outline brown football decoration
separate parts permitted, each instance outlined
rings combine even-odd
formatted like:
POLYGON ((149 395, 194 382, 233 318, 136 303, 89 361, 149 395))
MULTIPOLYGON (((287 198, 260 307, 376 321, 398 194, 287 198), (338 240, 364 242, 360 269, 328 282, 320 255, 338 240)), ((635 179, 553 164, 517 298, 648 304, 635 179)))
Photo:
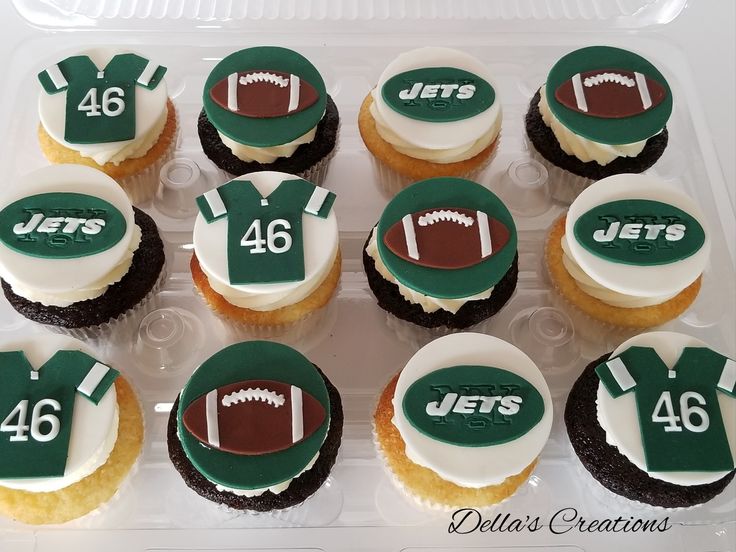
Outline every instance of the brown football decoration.
POLYGON ((423 210, 406 215, 390 227, 385 233, 383 240, 388 249, 401 258, 420 266, 442 269, 460 269, 475 265, 500 251, 509 242, 510 232, 504 224, 483 212, 465 208, 443 207, 423 210))
POLYGON ((623 118, 638 115, 660 104, 666 98, 666 90, 660 83, 641 73, 618 69, 601 69, 576 74, 561 84, 555 91, 555 98, 564 106, 575 111, 595 117, 606 118, 623 118))
POLYGON ((318 400, 300 388, 289 384, 270 380, 247 380, 218 387, 192 401, 183 414, 182 418, 185 428, 204 445, 219 450, 240 455, 259 455, 284 450, 310 436, 321 427, 326 417, 325 409, 318 400))
POLYGON ((307 81, 293 74, 270 70, 250 70, 252 71, 232 73, 212 86, 209 93, 215 103, 225 109, 239 115, 254 118, 270 118, 286 116, 305 110, 317 102, 319 95, 316 89, 307 81))

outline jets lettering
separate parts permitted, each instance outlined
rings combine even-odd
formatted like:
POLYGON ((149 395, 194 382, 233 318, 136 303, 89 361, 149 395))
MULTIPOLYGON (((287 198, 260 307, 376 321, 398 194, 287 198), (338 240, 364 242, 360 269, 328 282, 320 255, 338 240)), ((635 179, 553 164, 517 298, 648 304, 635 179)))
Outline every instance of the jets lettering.
POLYGON ((655 241, 664 231, 664 237, 666 241, 673 242, 681 240, 685 236, 686 228, 684 224, 654 224, 632 223, 622 224, 618 221, 609 224, 608 228, 597 230, 593 233, 593 239, 599 243, 603 243, 612 242, 617 236, 621 239, 634 240, 642 239, 655 241))
POLYGON ((41 233, 46 233, 50 234, 60 232, 66 234, 75 234, 79 229, 83 234, 90 235, 95 235, 100 233, 105 224, 105 220, 95 218, 90 219, 71 217, 48 217, 40 213, 36 213, 26 222, 17 223, 13 228, 13 233, 20 236, 29 234, 35 231, 41 233))
POLYGON ((510 416, 518 413, 522 402, 522 398, 515 395, 499 396, 485 396, 475 395, 471 396, 461 395, 457 393, 447 393, 442 400, 428 403, 426 407, 426 413, 430 416, 436 416, 443 417, 452 412, 460 414, 473 414, 477 412, 481 414, 490 414, 496 405, 498 413, 504 416, 510 416))
POLYGON ((475 84, 425 84, 421 82, 416 82, 412 87, 399 92, 399 97, 401 100, 432 99, 440 98, 445 99, 451 98, 454 93, 457 100, 466 100, 472 98, 476 90, 475 84))

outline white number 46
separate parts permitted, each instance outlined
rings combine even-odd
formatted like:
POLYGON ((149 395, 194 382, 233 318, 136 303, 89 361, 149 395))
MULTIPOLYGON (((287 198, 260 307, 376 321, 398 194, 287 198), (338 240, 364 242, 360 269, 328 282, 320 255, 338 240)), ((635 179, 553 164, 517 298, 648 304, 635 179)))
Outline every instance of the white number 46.
POLYGON ((27 424, 27 420, 29 404, 29 400, 21 400, 0 424, 0 432, 11 432, 15 434, 10 436, 10 442, 28 441, 27 433, 29 429, 32 439, 39 442, 47 442, 52 440, 58 435, 60 428, 60 422, 58 417, 51 413, 41 414, 42 409, 47 406, 51 407, 52 411, 58 412, 62 409, 58 401, 49 398, 38 401, 32 409, 30 425, 27 424), (13 418, 17 418, 17 422, 13 423, 13 418), (47 424, 47 426, 42 428, 42 424, 47 424), (46 429, 45 433, 42 429, 46 429))
POLYGON ((86 112, 87 117, 98 116, 102 114, 109 117, 115 117, 123 113, 125 109, 124 96, 124 90, 119 87, 110 87, 103 92, 102 97, 102 103, 98 104, 98 97, 97 88, 91 88, 84 97, 78 106, 78 111, 86 112))
POLYGON ((708 431, 709 423, 709 417, 707 413, 701 406, 705 406, 706 402, 703 396, 699 393, 690 391, 682 393, 679 400, 680 416, 675 415, 671 396, 669 391, 665 391, 660 396, 654 408, 651 419, 654 423, 663 423, 667 424, 664 428, 665 432, 677 432, 682 431, 682 427, 689 431, 697 433, 708 431), (698 406, 689 404, 691 399, 695 401, 698 406), (694 415, 697 419, 697 425, 693 420, 694 415))
POLYGON ((291 229, 290 223, 284 219, 275 219, 268 224, 266 231, 266 238, 262 238, 262 227, 260 219, 255 219, 249 227, 241 240, 240 245, 246 247, 251 247, 250 253, 255 254, 269 252, 277 254, 283 253, 289 250, 292 245, 292 237, 287 231, 291 229), (277 245, 277 240, 281 242, 277 245))

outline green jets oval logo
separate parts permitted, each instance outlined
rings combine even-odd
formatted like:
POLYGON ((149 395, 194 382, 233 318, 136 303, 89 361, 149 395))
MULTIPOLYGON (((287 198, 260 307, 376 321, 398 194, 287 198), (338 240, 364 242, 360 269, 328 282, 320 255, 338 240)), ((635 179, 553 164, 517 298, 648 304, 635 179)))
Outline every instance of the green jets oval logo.
POLYGON ((122 239, 126 231, 126 221, 124 216, 115 206, 100 198, 78 193, 55 192, 35 195, 23 198, 8 205, 0 211, 0 242, 19 253, 33 257, 67 259, 89 256, 102 252, 112 247, 122 239))
POLYGON ((393 110, 409 118, 432 122, 446 122, 462 120, 478 115, 491 107, 495 100, 495 90, 487 81, 471 72, 456 68, 446 67, 433 67, 410 70, 393 76, 384 83, 381 93, 384 100, 393 110))
POLYGON ((403 411, 411 425, 432 439, 460 446, 479 447, 501 444, 515 440, 527 433, 541 420, 545 409, 543 398, 534 386, 517 374, 496 367, 462 365, 441 369, 428 374, 413 383, 407 390, 403 399, 403 411))
POLYGON ((582 215, 574 224, 575 239, 587 250, 598 256, 617 263, 645 266, 662 265, 672 263, 689 257, 697 252, 704 244, 705 234, 703 227, 693 216, 674 206, 654 200, 631 199, 611 202, 594 207, 582 215))

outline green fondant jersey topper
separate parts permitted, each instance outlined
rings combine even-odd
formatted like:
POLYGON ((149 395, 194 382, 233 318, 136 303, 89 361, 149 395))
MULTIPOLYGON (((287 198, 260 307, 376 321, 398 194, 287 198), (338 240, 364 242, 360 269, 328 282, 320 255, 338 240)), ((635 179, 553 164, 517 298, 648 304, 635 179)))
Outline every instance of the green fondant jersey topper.
POLYGON ((471 72, 453 67, 428 67, 406 71, 389 78, 383 86, 381 92, 384 101, 395 111, 409 118, 438 123, 456 121, 471 118, 489 109, 495 101, 495 91, 489 82, 471 72))
POLYGON ((538 424, 544 413, 544 401, 538 390, 522 377, 512 372, 497 367, 460 365, 436 370, 415 381, 407 390, 403 399, 403 410, 410 423, 421 432, 435 440, 461 446, 480 447, 503 444, 520 438, 538 424))
POLYGON ((638 55, 627 50, 605 46, 591 46, 574 51, 562 57, 550 70, 545 86, 546 99, 552 114, 568 129, 582 137, 595 142, 614 145, 629 144, 649 139, 664 129, 672 111, 672 94, 666 79, 650 62, 638 55), (571 101, 563 103, 565 96, 569 96, 571 101), (595 105, 601 106, 596 117, 595 105), (639 109, 632 108, 639 104, 639 109))
POLYGON ((51 192, 26 197, 9 204, 0 211, 0 242, 15 251, 28 256, 55 259, 66 259, 84 257, 97 254, 113 247, 125 236, 127 226, 124 215, 114 206, 103 199, 84 194, 67 192, 51 192))
POLYGON ((703 227, 693 216, 674 206, 659 201, 639 199, 628 199, 610 202, 594 207, 580 216, 574 225, 575 239, 587 250, 595 255, 616 263, 643 266, 665 265, 685 259, 696 253, 705 243, 705 233, 703 227))

